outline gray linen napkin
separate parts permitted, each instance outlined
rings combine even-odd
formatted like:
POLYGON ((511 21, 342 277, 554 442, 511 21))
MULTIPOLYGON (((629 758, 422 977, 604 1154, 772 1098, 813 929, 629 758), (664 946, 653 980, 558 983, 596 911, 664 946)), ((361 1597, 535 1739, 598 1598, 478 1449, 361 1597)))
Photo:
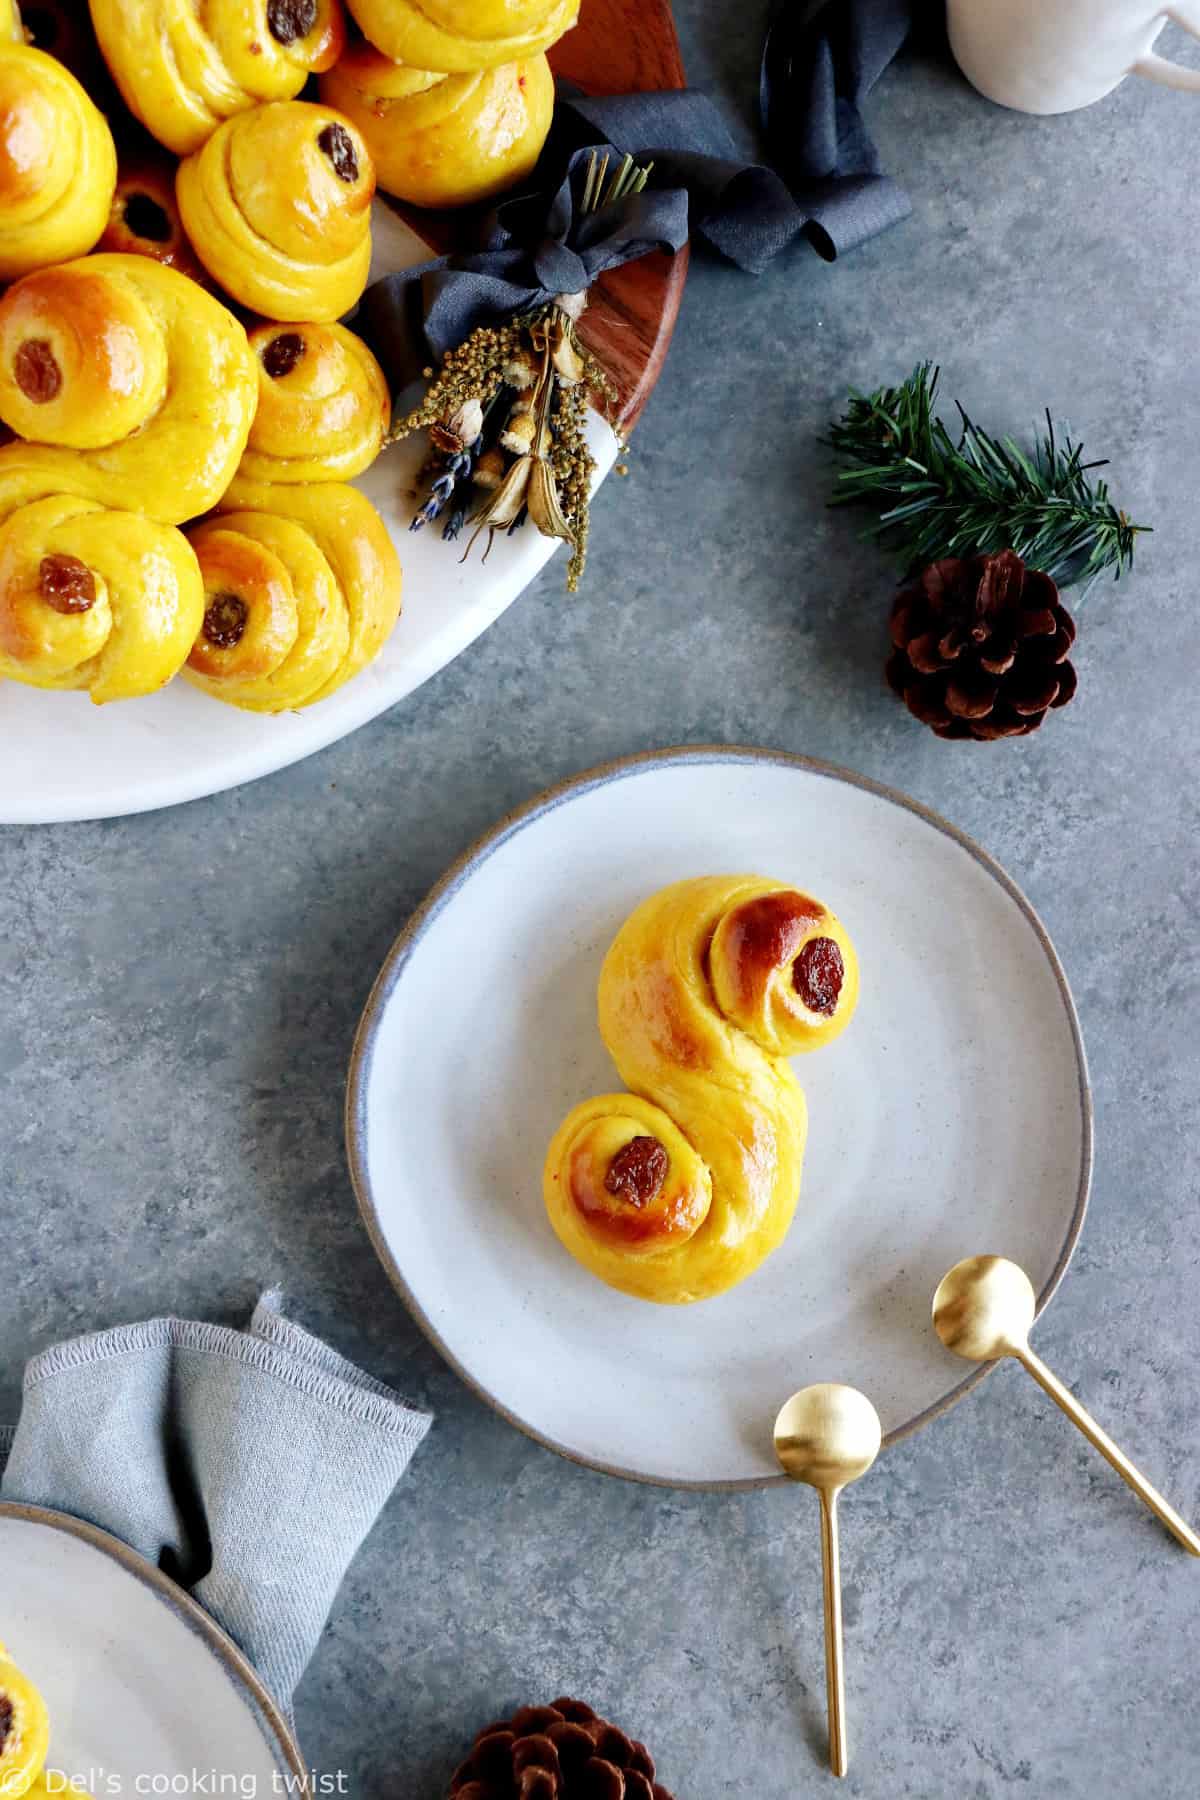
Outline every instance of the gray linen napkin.
POLYGON ((281 1314, 277 1292, 262 1297, 246 1332, 167 1317, 70 1340, 32 1359, 25 1372, 23 1407, 4 1468, 5 1439, 0 1433, 0 1499, 52 1508, 85 1519, 121 1539, 188 1589, 247 1655, 285 1711, 316 1645, 345 1571, 432 1422, 281 1314))

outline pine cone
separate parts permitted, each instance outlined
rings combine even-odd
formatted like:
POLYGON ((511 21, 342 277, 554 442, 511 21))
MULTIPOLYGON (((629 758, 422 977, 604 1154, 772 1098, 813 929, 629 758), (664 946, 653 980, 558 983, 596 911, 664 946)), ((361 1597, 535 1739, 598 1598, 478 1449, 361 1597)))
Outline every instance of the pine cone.
POLYGON ((632 1740, 582 1702, 563 1697, 548 1706, 521 1707, 510 1719, 492 1723, 477 1735, 472 1751, 451 1780, 449 1792, 454 1800, 673 1800, 669 1792, 655 1781, 655 1763, 644 1745, 632 1740))
POLYGON ((943 738, 987 740, 1030 733, 1041 724, 1048 710, 1066 705, 1076 692, 1077 677, 1068 656, 1077 631, 1070 615, 1059 602, 1057 586, 1047 574, 1028 569, 1014 550, 989 555, 944 559, 928 565, 915 584, 899 593, 891 614, 892 653, 886 668, 887 681, 915 717, 943 738))

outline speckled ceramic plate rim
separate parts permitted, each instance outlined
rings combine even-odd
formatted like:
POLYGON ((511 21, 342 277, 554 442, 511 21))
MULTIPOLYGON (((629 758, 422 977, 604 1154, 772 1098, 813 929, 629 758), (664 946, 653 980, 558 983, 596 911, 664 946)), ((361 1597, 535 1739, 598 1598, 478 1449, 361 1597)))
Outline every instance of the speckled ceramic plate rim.
POLYGON ((76 1517, 25 1503, 0 1502, 0 1518, 33 1524, 77 1538, 118 1564, 123 1570, 150 1590, 208 1649, 224 1669, 241 1698, 247 1702, 269 1746, 281 1758, 288 1775, 300 1779, 302 1792, 309 1776, 291 1729, 250 1662, 223 1630, 183 1589, 116 1537, 76 1517))
MULTIPOLYGON (((799 754, 747 746, 700 744, 643 752, 612 760, 557 783, 505 816, 464 851, 412 915, 392 946, 370 993, 355 1036, 347 1081, 345 1128, 349 1168, 361 1216, 378 1257, 417 1325, 463 1382, 512 1426, 567 1460, 605 1474, 656 1486, 704 1491, 742 1491, 785 1483, 783 1474, 710 1481, 677 1481, 586 1458, 541 1432, 503 1404, 451 1352, 413 1294, 386 1241, 372 1195, 366 1155, 366 1100, 376 1039, 384 1013, 410 959, 426 931, 483 862, 525 828, 553 810, 594 789, 633 776, 649 768, 704 764, 761 764, 789 768, 855 787, 908 811, 961 847, 994 879, 1028 921, 1053 973, 1070 1029, 1076 1060, 1081 1131, 1079 1184, 1071 1220, 1053 1271, 1036 1299, 1039 1317, 1056 1292, 1078 1243, 1088 1205, 1094 1150, 1093 1107, 1086 1057, 1078 1015, 1063 967, 1040 915, 1002 866, 969 835, 905 793, 847 769, 799 754)), ((886 1449, 941 1416, 989 1376, 996 1363, 979 1365, 936 1402, 884 1435, 886 1449)))

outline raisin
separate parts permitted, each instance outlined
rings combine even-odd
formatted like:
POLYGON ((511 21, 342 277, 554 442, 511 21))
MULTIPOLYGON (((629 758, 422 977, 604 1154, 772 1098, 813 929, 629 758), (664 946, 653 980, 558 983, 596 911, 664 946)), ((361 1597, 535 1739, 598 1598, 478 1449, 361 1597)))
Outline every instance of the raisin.
POLYGON ((35 47, 46 53, 55 54, 62 33, 61 22, 56 16, 52 8, 47 6, 21 6, 21 21, 27 40, 35 47))
POLYGON ((12 1725, 14 1711, 11 1701, 0 1695, 0 1753, 2 1753, 12 1725))
POLYGON ((836 1009, 845 974, 844 961, 838 944, 831 938, 817 937, 805 943, 793 965, 793 986, 805 1005, 812 1011, 825 1016, 832 1016, 836 1009))
POLYGON ((666 1178, 669 1165, 668 1155, 663 1145, 650 1135, 639 1135, 630 1140, 615 1156, 608 1169, 604 1183, 606 1191, 636 1207, 644 1207, 656 1198, 666 1178))
POLYGON ((15 380, 22 393, 35 404, 49 403, 58 395, 62 386, 62 372, 49 341, 41 338, 24 340, 15 354, 13 367, 15 380))
POLYGON ((273 379, 281 378, 291 372, 304 356, 306 349, 305 339, 298 333, 288 332, 273 337, 263 349, 262 362, 267 375, 273 379))
POLYGON ((269 30, 278 43, 286 47, 305 37, 312 31, 318 16, 318 0, 268 0, 266 16, 269 30))
POLYGON ((135 237, 158 244, 170 243, 172 235, 172 225, 165 208, 149 194, 141 191, 134 191, 124 200, 123 219, 131 234, 135 237))
POLYGON ((231 592, 221 592, 216 595, 207 608, 203 623, 203 634, 210 643, 219 648, 232 648, 239 642, 244 634, 249 616, 249 607, 241 597, 231 592))
POLYGON ((91 570, 77 557, 67 554, 49 554, 40 559, 39 583, 42 596, 57 613, 68 615, 84 613, 95 604, 96 596, 95 580, 91 570))
POLYGON ((317 141, 319 147, 329 159, 339 179, 348 184, 355 182, 359 175, 359 168, 353 142, 345 127, 333 120, 319 134, 317 141))

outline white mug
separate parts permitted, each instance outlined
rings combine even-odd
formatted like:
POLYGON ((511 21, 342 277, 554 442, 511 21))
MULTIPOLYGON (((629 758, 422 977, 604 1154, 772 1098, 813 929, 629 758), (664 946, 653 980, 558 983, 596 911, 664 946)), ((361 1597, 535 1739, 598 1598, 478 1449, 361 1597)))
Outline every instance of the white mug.
POLYGON ((1108 94, 1131 72, 1169 85, 1200 92, 1200 69, 1187 68, 1155 54, 1152 46, 1169 18, 1200 38, 1200 0, 1179 0, 1167 7, 1155 6, 1152 0, 948 0, 949 38, 954 57, 969 81, 985 96, 1007 107, 1033 114, 1061 113, 1084 107, 1108 94))

